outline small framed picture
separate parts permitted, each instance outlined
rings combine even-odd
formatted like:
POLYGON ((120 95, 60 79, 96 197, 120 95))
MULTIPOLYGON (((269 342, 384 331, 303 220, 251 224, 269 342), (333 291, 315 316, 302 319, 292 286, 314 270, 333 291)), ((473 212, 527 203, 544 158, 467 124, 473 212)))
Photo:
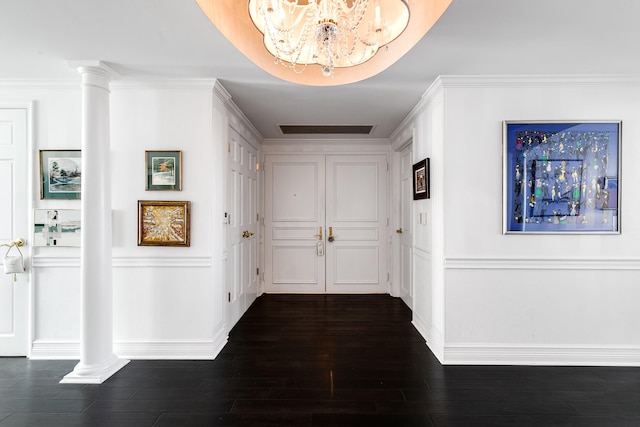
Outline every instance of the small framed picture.
POLYGON ((145 151, 147 177, 146 175, 146 191, 181 191, 182 187, 181 179, 182 167, 182 151, 145 151))
POLYGON ((64 247, 80 247, 81 243, 81 211, 78 209, 34 209, 34 231, 33 246, 64 247))
POLYGON ((40 150, 41 199, 81 199, 81 150, 40 150))
POLYGON ((430 158, 425 159, 420 161, 413 165, 413 199, 416 200, 430 198, 430 158))
POLYGON ((190 246, 190 201, 138 201, 138 246, 190 246))

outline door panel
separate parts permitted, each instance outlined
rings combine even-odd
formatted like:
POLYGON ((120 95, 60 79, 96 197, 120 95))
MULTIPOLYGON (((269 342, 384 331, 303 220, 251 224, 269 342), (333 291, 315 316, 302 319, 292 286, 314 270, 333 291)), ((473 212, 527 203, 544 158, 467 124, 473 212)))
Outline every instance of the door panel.
POLYGON ((257 174, 256 170, 257 152, 245 139, 234 130, 230 128, 229 135, 228 185, 229 190, 227 203, 228 209, 227 216, 227 289, 229 302, 227 312, 227 321, 231 328, 251 304, 257 294, 258 239, 257 198, 257 174))
POLYGON ((388 293, 386 257, 386 220, 387 216, 386 201, 387 169, 386 156, 374 155, 346 156, 327 156, 327 174, 326 178, 327 194, 326 210, 327 214, 327 226, 333 236, 333 241, 327 241, 327 269, 326 291, 333 293, 388 293))
MULTIPOLYGON (((28 220, 27 193, 27 109, 0 109, 0 180, 3 184, 0 188, 0 243, 4 244, 18 238, 28 240, 28 220)), ((15 283, 12 275, 0 274, 0 356, 26 356, 28 351, 28 304, 28 274, 17 274, 15 283)), ((21 248, 23 255, 27 254, 25 247, 21 248)), ((18 253, 16 249, 11 249, 13 255, 18 253)), ((6 251, 7 247, 0 250, 6 251)))
POLYGON ((357 292, 388 292, 386 257, 386 156, 273 155, 265 157, 265 214, 266 252, 265 291, 270 292, 352 293, 357 292))
POLYGON ((400 296, 409 308, 413 308, 412 261, 413 226, 412 219, 412 156, 411 145, 402 151, 400 157, 401 186, 400 203, 400 226, 402 231, 400 234, 400 296))
POLYGON ((325 278, 323 241, 320 237, 320 227, 324 227, 324 195, 325 165, 324 156, 275 156, 265 157, 265 232, 266 236, 265 265, 265 292, 298 292, 321 293, 325 288, 325 278))

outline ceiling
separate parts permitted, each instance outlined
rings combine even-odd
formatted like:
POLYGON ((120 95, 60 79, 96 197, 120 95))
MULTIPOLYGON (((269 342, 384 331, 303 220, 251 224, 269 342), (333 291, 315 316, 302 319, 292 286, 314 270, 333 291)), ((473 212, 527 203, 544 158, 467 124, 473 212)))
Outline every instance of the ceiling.
POLYGON ((0 5, 0 80, 27 79, 79 79, 77 72, 66 65, 68 60, 103 60, 123 74, 123 79, 154 78, 218 78, 234 101, 265 138, 300 138, 295 135, 282 135, 277 125, 375 125, 371 137, 387 138, 413 108, 438 75, 624 74, 640 76, 640 0, 539 0, 455 0, 429 33, 406 55, 385 71, 365 81, 342 86, 310 87, 284 82, 262 71, 233 47, 208 20, 193 0, 1 0, 0 5))

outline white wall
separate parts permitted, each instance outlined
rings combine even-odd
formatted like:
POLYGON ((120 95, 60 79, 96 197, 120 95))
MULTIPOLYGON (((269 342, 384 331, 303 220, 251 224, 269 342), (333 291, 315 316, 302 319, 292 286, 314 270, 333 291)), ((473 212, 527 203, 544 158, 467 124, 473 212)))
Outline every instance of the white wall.
MULTIPOLYGON (((640 199, 635 197, 633 183, 640 181, 640 171, 634 164, 640 157, 640 147, 634 142, 640 139, 640 87, 635 79, 568 77, 442 77, 430 89, 428 98, 402 127, 419 128, 434 117, 433 108, 442 105, 442 158, 438 154, 438 141, 422 130, 414 141, 414 151, 426 155, 432 149, 432 180, 442 180, 441 189, 432 191, 433 221, 425 227, 433 231, 433 261, 416 265, 416 297, 423 288, 423 303, 416 302, 414 316, 443 333, 443 339, 428 343, 443 363, 478 363, 640 365, 640 310, 636 309, 640 296, 640 224, 633 215, 640 210, 640 199), (502 235, 502 120, 622 120, 622 235, 502 235), (438 310, 444 313, 444 329, 438 327, 438 310), (435 253, 438 246, 443 248, 442 257, 435 253), (445 292, 441 300, 437 294, 440 287, 445 292), (444 215, 438 220, 440 207, 444 215)), ((427 340, 432 341, 423 328, 419 328, 427 340)), ((424 246, 418 236, 415 247, 424 246)))
MULTIPOLYGON (((107 160, 111 173, 113 221, 114 352, 124 358, 213 358, 226 342, 225 293, 223 266, 226 156, 228 121, 241 122, 223 88, 214 80, 200 81, 112 82, 110 102, 111 126, 111 156, 107 160), (137 200, 187 200, 191 202, 191 247, 137 247, 137 200), (181 150, 183 155, 182 192, 145 191, 145 150, 181 150)), ((29 248, 31 257, 33 341, 30 356, 34 358, 78 358, 80 329, 80 248, 29 248)), ((81 144, 81 94, 79 77, 77 82, 0 82, 0 97, 3 103, 34 101, 34 142, 30 174, 38 174, 38 152, 42 149, 79 149, 81 144)), ((31 197, 35 208, 81 208, 78 200, 39 200, 39 181, 34 179, 31 197)))
POLYGON ((213 82, 173 82, 165 84, 125 83, 112 83, 111 107, 111 162, 113 166, 112 185, 114 280, 114 352, 126 357, 213 357, 214 303, 216 299, 212 265, 213 217, 213 141, 212 134, 213 112, 213 82), (137 200, 183 200, 191 202, 191 247, 137 247, 137 200), (182 150, 182 191, 146 191, 145 150, 182 150))

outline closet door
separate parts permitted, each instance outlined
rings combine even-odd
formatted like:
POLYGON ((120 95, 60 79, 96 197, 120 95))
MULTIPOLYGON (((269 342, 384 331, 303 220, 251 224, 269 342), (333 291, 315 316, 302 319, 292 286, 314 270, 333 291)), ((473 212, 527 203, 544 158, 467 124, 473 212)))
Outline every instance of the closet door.
MULTIPOLYGON (((4 244, 19 238, 29 241, 29 224, 27 174, 28 169, 27 152, 27 109, 0 109, 0 178, 3 184, 0 188, 0 243, 4 244)), ((14 276, 0 273, 0 356, 26 356, 28 352, 28 342, 29 338, 28 325, 29 305, 28 272, 14 276)), ((9 254, 18 256, 18 252, 14 247, 9 254)), ((28 254, 28 249, 24 247, 20 249, 24 255, 28 254)), ((2 256, 8 248, 2 246, 2 256)))
POLYGON ((257 151, 243 137, 230 127, 229 134, 228 190, 227 264, 227 286, 228 298, 227 321, 230 328, 234 325, 255 299, 257 292, 258 273, 257 269, 258 263, 257 172, 256 173, 257 151))
POLYGON ((323 293, 325 289, 325 270, 324 239, 326 235, 325 222, 325 160, 324 156, 310 155, 267 155, 265 159, 265 292, 276 292, 323 293))
POLYGON ((400 178, 401 184, 399 203, 400 221, 400 228, 396 230, 400 240, 399 266, 400 296, 409 308, 413 308, 412 260, 413 255, 413 213, 412 209, 413 201, 412 187, 413 183, 412 179, 413 175, 412 166, 412 149, 410 145, 400 153, 400 170, 401 174, 400 178))
POLYGON ((387 158, 382 155, 363 155, 353 156, 327 156, 326 165, 326 224, 328 228, 326 256, 326 292, 331 293, 388 293, 386 238, 387 231, 387 158))

